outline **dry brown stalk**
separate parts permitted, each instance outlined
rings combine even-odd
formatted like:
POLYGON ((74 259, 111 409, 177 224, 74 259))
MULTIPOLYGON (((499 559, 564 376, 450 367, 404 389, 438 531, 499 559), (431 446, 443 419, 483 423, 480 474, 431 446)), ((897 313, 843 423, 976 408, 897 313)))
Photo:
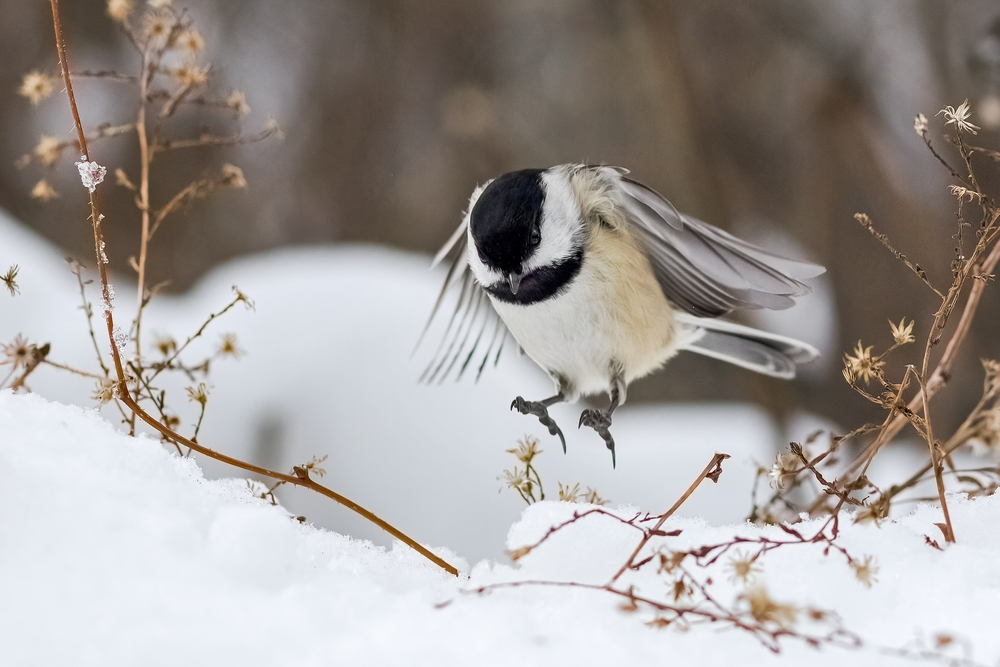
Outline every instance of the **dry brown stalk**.
MULTIPOLYGON (((458 570, 397 529, 363 507, 330 489, 313 481, 305 467, 296 467, 290 475, 267 469, 223 454, 188 439, 162 424, 144 410, 129 393, 120 353, 115 341, 113 314, 110 308, 104 311, 117 382, 117 396, 134 414, 169 441, 189 448, 206 456, 246 471, 312 490, 334 500, 357 513, 411 547, 441 568, 457 576, 458 570)), ((59 17, 58 0, 50 0, 59 61, 83 156, 86 161, 91 161, 71 82, 63 32, 59 17)), ((90 191, 91 218, 95 237, 95 248, 103 295, 106 302, 110 303, 107 270, 102 258, 103 235, 96 191, 90 191)), ((146 193, 142 195, 144 206, 143 228, 144 240, 148 233, 148 160, 143 157, 144 171, 142 188, 146 188, 146 193)), ((140 105, 139 125, 140 137, 144 137, 144 105, 140 105)), ((148 78, 142 77, 143 92, 148 78)), ((144 266, 144 254, 139 265, 144 266)), ((142 297, 140 277, 140 302, 142 297)))
POLYGON ((716 483, 722 471, 721 462, 731 457, 727 454, 717 452, 688 488, 669 509, 660 516, 658 521, 650 531, 646 533, 629 558, 613 576, 609 582, 609 586, 616 582, 628 569, 634 567, 636 558, 652 537, 658 533, 663 525, 697 489, 706 478, 716 483))

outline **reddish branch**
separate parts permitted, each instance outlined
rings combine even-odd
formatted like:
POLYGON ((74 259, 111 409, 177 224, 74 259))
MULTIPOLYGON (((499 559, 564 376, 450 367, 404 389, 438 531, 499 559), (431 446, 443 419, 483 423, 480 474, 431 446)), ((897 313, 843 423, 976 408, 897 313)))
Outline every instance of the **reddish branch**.
MULTIPOLYGON (((111 309, 106 309, 105 318, 117 380, 118 399, 148 425, 160 433, 166 440, 189 448, 209 457, 249 472, 279 480, 286 483, 310 489, 332 499, 357 513, 416 550, 422 555, 450 573, 457 576, 458 570, 406 535, 361 506, 312 480, 305 467, 296 467, 290 475, 263 468, 220 453, 182 436, 164 425, 146 412, 129 393, 124 372, 120 353, 114 339, 114 324, 111 309)), ((50 0, 59 60, 84 160, 90 161, 85 135, 74 96, 58 7, 58 0, 50 0)), ((91 217, 95 238, 95 249, 105 303, 110 303, 107 270, 102 258, 103 236, 101 226, 102 217, 99 213, 96 193, 92 191, 90 195, 91 217)), ((143 107, 140 107, 139 128, 143 127, 143 107)), ((144 210, 144 220, 148 220, 148 210, 144 210)))

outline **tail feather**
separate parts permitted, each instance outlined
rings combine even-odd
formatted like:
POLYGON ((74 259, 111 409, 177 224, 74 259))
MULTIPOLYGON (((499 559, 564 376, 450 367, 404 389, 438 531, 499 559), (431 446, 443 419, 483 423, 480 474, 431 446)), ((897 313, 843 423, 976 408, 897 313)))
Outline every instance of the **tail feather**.
POLYGON ((810 361, 818 357, 818 351, 810 345, 788 337, 770 333, 722 320, 696 317, 678 313, 678 321, 690 330, 689 338, 682 347, 693 352, 731 363, 770 376, 788 379, 795 377, 796 365, 810 361))

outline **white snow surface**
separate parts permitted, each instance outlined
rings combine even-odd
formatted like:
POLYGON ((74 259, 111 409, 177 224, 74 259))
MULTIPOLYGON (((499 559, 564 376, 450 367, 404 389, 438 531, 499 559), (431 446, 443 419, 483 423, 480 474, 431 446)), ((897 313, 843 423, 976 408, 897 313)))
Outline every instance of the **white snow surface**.
MULTIPOLYGON (((744 632, 704 624, 685 631, 647 627, 652 611, 624 612, 619 599, 603 591, 533 585, 475 594, 478 587, 500 582, 552 580, 604 583, 637 544, 637 531, 604 516, 577 521, 513 565, 483 561, 471 569, 447 548, 435 552, 463 568, 462 577, 446 575, 402 544, 385 548, 298 522, 284 510, 253 497, 241 479, 206 480, 194 460, 174 454, 149 437, 126 437, 94 411, 0 390, 0 535, 0 665, 29 665, 395 665, 771 665, 915 664, 877 649, 927 646, 942 632, 954 639, 945 654, 991 665, 1000 655, 1000 638, 994 630, 1000 607, 1000 517, 997 496, 950 502, 960 543, 943 551, 927 546, 924 535, 937 536, 938 509, 922 506, 903 519, 875 525, 845 525, 840 542, 857 555, 874 554, 879 567, 873 587, 863 586, 838 554, 822 555, 822 545, 787 546, 763 557, 761 578, 776 601, 835 612, 868 646, 858 649, 810 648, 794 638, 783 638, 777 657, 744 632)), ((663 528, 682 532, 650 547, 687 548, 733 537, 783 536, 779 527, 712 526, 699 519, 672 518, 663 528)), ((547 501, 530 507, 510 531, 506 546, 513 549, 538 540, 549 527, 588 507, 547 501)), ((640 594, 665 599, 671 579, 648 566, 624 580, 640 594)), ((712 593, 724 603, 742 610, 741 587, 729 582, 722 563, 713 572, 712 593)), ((804 533, 819 528, 817 521, 797 525, 804 533)), ((635 509, 619 508, 617 515, 630 519, 635 509)), ((813 629, 800 613, 799 632, 813 629)))
MULTIPOLYGON (((179 344, 231 298, 234 283, 256 302, 254 312, 238 306, 212 324, 184 357, 194 364, 215 349, 223 332, 236 332, 243 358, 213 360, 208 385, 210 396, 199 442, 216 450, 285 472, 315 456, 327 456, 325 483, 419 539, 451 548, 472 561, 504 557, 504 536, 524 505, 497 477, 517 462, 507 451, 526 433, 538 437, 543 453, 536 463, 551 498, 560 482, 594 487, 609 501, 665 510, 718 449, 732 455, 719 486, 698 492, 681 511, 717 523, 741 522, 748 512, 756 463, 769 467, 781 436, 768 414, 747 404, 626 405, 614 414, 617 469, 598 434, 576 426, 583 403, 555 406, 551 413, 567 435, 567 455, 535 418, 509 411, 514 396, 537 399, 552 395, 552 382, 509 341, 497 366, 487 368, 478 383, 473 376, 428 387, 416 381, 438 341, 433 330, 414 355, 414 347, 443 281, 443 272, 428 270, 429 258, 381 248, 351 246, 285 249, 231 262, 214 271, 185 296, 154 298, 145 318, 141 340, 148 359, 160 358, 152 346, 157 336, 172 336, 179 344)), ((51 342, 51 359, 94 372, 97 358, 87 331, 76 281, 57 249, 8 218, 0 214, 0 271, 18 263, 21 294, 14 298, 0 291, 0 342, 10 342, 19 332, 35 343, 51 342)), ((278 491, 284 506, 319 525, 386 545, 384 532, 315 493, 285 488, 278 491)), ((30 376, 29 387, 48 399, 91 407, 94 381, 43 366, 30 376)), ((190 435, 198 413, 183 389, 192 382, 167 382, 169 404, 182 418, 181 432, 190 435)), ((135 304, 135 285, 114 274, 116 326, 127 330, 135 304)), ((109 351, 96 282, 88 287, 100 346, 107 361, 109 351)), ((240 474, 231 467, 198 459, 209 478, 240 474)), ((115 424, 121 415, 107 406, 102 413, 115 424)))

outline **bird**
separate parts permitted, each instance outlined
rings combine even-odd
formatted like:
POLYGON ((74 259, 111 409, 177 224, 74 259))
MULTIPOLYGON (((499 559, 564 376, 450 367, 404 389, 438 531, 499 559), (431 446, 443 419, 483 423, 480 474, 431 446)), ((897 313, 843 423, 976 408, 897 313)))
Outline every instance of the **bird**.
POLYGON ((616 467, 615 441, 610 432, 613 412, 625 402, 629 384, 661 368, 680 351, 691 351, 773 377, 793 379, 797 365, 816 359, 818 351, 807 343, 721 319, 737 310, 787 308, 812 289, 802 281, 824 273, 823 266, 780 256, 679 211, 661 194, 631 178, 627 169, 601 165, 567 164, 508 172, 475 188, 461 223, 432 261, 432 268, 451 256, 450 267, 421 339, 452 291, 459 295, 436 353, 421 377, 426 382, 441 381, 456 369, 460 378, 480 352, 479 375, 492 357, 496 365, 508 335, 554 382, 555 394, 537 401, 516 396, 509 409, 534 417, 566 446, 566 437, 547 411, 552 405, 606 392, 610 401, 607 409, 583 409, 577 427, 591 427, 602 437, 616 467))

